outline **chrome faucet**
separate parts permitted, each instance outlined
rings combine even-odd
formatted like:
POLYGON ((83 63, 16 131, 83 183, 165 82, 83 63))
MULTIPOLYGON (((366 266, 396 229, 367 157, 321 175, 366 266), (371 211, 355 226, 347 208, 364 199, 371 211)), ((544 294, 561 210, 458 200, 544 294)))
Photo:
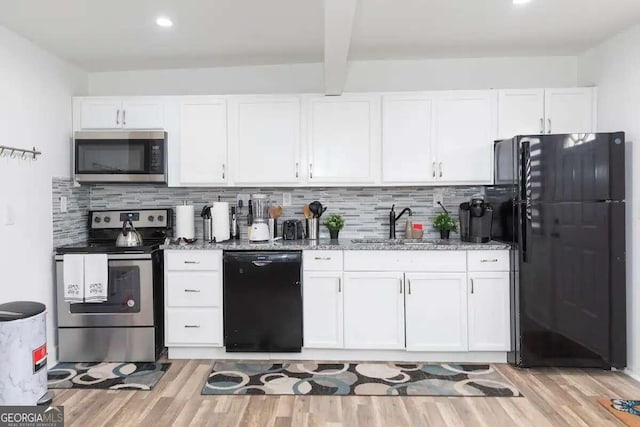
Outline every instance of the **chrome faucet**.
POLYGON ((398 216, 395 215, 395 204, 393 204, 389 216, 389 239, 396 239, 396 223, 407 211, 411 217, 412 211, 408 207, 402 210, 398 216))

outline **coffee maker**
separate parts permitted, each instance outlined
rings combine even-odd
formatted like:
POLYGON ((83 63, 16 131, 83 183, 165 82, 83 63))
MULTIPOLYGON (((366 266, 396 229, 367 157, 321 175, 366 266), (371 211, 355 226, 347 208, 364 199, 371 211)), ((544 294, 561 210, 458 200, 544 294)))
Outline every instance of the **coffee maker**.
POLYGON ((461 240, 466 242, 479 243, 485 243, 491 241, 491 232, 493 216, 493 209, 489 204, 485 202, 485 197, 481 194, 474 194, 470 201, 460 204, 459 211, 460 230, 461 240))

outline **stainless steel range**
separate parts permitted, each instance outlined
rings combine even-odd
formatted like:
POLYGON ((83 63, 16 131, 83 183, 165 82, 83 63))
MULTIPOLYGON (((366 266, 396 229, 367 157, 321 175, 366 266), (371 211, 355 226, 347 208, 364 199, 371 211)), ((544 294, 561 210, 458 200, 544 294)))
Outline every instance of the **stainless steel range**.
POLYGON ((63 362, 134 362, 155 361, 164 349, 163 286, 163 257, 160 246, 166 238, 172 236, 172 211, 168 209, 148 210, 90 211, 88 241, 83 244, 59 247, 56 251, 58 342, 58 359, 63 362), (108 296, 106 301, 98 303, 92 302, 68 303, 64 296, 64 254, 90 254, 107 253, 108 277, 108 296), (123 223, 134 226, 142 238, 142 245, 130 247, 116 247, 116 240, 123 228, 123 223))

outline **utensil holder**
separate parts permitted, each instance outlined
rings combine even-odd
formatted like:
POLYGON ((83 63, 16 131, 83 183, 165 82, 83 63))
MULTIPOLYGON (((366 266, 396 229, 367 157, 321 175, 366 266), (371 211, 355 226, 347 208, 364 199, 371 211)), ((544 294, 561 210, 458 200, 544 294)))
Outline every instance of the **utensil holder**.
POLYGON ((206 242, 211 242, 213 238, 213 219, 211 218, 203 218, 203 240, 206 242))
POLYGON ((307 231, 306 229, 307 238, 310 240, 318 240, 320 235, 319 224, 320 226, 319 218, 310 218, 306 219, 306 225, 307 231))

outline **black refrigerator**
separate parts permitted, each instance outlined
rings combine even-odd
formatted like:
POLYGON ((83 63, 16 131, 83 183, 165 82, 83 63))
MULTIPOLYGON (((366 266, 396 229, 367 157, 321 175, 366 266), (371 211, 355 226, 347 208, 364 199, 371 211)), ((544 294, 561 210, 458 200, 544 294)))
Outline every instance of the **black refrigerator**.
POLYGON ((495 143, 495 185, 487 189, 487 199, 494 206, 493 239, 512 244, 512 344, 508 362, 520 367, 557 366, 614 368, 624 368, 626 364, 625 192, 625 136, 623 132, 614 133, 570 134, 521 136, 495 143))

